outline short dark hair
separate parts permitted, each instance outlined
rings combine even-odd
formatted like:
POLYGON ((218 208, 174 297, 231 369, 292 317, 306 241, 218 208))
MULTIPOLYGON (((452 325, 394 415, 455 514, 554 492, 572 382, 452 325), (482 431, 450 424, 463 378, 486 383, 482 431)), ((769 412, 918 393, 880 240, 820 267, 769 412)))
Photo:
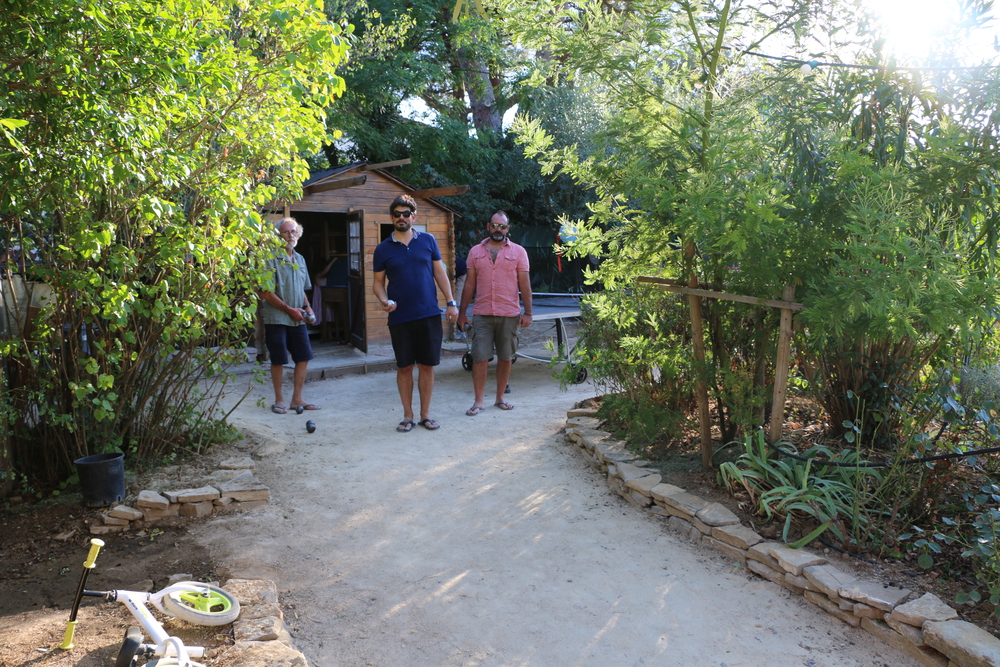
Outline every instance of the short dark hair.
POLYGON ((390 216, 397 207, 403 206, 408 207, 411 211, 411 213, 416 213, 417 209, 416 201, 410 196, 405 194, 401 194, 394 199, 389 208, 390 216))

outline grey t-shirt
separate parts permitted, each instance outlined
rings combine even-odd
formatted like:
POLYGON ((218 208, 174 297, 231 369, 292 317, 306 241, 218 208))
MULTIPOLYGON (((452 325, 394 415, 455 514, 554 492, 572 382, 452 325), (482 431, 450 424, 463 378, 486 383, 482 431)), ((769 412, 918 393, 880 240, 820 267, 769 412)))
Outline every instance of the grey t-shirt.
MULTIPOLYGON (((268 267, 274 271, 275 284, 274 293, 292 308, 302 308, 306 302, 305 290, 312 287, 305 260, 303 256, 295 251, 290 259, 284 250, 280 250, 278 256, 268 262, 268 267)), ((288 314, 264 301, 263 306, 263 320, 265 324, 276 324, 290 326, 298 326, 304 324, 291 318, 288 314)))

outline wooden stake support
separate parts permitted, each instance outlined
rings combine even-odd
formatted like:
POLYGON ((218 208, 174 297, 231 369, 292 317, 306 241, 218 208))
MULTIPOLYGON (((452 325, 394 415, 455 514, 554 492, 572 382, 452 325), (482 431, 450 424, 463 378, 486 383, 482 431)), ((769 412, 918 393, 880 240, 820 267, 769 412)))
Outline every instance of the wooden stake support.
MULTIPOLYGON (((793 313, 805 309, 802 304, 794 302, 795 286, 785 285, 781 300, 766 299, 711 290, 701 289, 693 272, 686 287, 680 281, 646 276, 637 277, 637 282, 651 284, 661 290, 688 296, 691 315, 693 353, 696 365, 704 365, 705 349, 700 298, 713 298, 781 309, 781 315, 772 404, 771 420, 769 424, 769 438, 773 443, 781 440, 785 404, 787 397, 787 385, 790 362, 791 339, 793 331, 793 313)), ((707 384, 704 379, 699 379, 696 386, 696 396, 699 414, 702 464, 705 469, 711 469, 712 446, 710 413, 708 405, 707 384)))
MULTIPOLYGON (((689 279, 688 296, 692 330, 692 341, 694 358, 697 366, 698 380, 696 386, 696 398, 698 407, 700 428, 700 448, 703 468, 711 470, 711 460, 713 452, 711 433, 711 423, 709 407, 707 384, 702 372, 705 360, 705 350, 702 314, 700 304, 700 297, 692 292, 697 290, 699 283, 697 276, 692 269, 689 279)), ((688 258, 693 257, 695 250, 694 244, 690 243, 686 251, 688 258)))
MULTIPOLYGON (((789 308, 782 308, 780 317, 779 340, 775 367, 771 419, 769 429, 769 438, 772 443, 776 443, 781 439, 785 404, 787 396, 787 386, 790 358, 791 339, 793 331, 792 321, 794 312, 789 308)), ((786 285, 781 298, 788 302, 794 300, 795 287, 790 285, 786 285)))

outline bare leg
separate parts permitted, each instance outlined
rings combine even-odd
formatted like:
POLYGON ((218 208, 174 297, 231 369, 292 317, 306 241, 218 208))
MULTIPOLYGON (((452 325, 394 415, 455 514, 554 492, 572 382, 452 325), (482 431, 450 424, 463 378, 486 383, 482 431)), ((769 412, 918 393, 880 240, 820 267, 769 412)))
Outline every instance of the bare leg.
POLYGON ((284 369, 282 365, 276 365, 272 364, 270 367, 271 378, 275 396, 275 405, 285 407, 284 402, 282 389, 283 371, 284 369))
MULTIPOLYGON (((497 383, 497 391, 495 403, 505 402, 504 399, 505 390, 508 383, 512 367, 512 360, 503 361, 498 359, 496 371, 497 383)), ((484 377, 484 386, 485 384, 485 375, 484 377)))
POLYGON ((475 397, 473 407, 484 407, 484 399, 485 389, 488 373, 488 361, 473 362, 472 372, 475 397))
MULTIPOLYGON (((420 395, 420 414, 421 420, 429 419, 429 410, 434 382, 434 367, 420 364, 417 364, 419 370, 418 383, 418 387, 420 395)), ((411 392, 412 390, 412 377, 411 379, 411 392)))
POLYGON ((414 384, 413 377, 413 372, 414 366, 412 365, 402 368, 397 368, 397 385, 401 401, 404 411, 404 421, 412 421, 413 417, 412 404, 412 396, 414 384))
POLYGON ((302 393, 307 371, 308 361, 295 363, 293 377, 293 392, 290 407, 293 407, 306 404, 302 397, 302 393))
POLYGON ((269 355, 265 342, 266 338, 265 331, 265 326, 259 309, 258 314, 255 319, 254 340, 254 344, 256 351, 256 359, 257 363, 261 363, 268 361, 269 355))

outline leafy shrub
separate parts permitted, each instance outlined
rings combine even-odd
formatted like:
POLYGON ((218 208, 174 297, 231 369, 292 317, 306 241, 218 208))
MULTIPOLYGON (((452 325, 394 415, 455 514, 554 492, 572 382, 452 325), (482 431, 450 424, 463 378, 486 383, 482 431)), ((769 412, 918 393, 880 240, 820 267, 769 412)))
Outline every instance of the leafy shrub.
MULTIPOLYGON (((583 302, 584 314, 576 353, 578 364, 586 367, 593 382, 609 396, 605 410, 612 410, 628 423, 637 438, 649 442, 664 434, 675 436, 679 434, 692 403, 691 382, 691 365, 684 345, 686 327, 683 310, 654 290, 636 289, 632 290, 613 290, 587 295, 583 302)), ((576 374, 573 368, 566 368, 567 379, 576 374)))
POLYGON ((970 407, 980 408, 985 405, 1000 406, 1000 367, 991 365, 984 367, 973 367, 967 366, 962 368, 959 373, 960 380, 959 391, 961 395, 963 404, 970 407))
POLYGON ((993 614, 1000 617, 1000 510, 997 506, 1000 501, 1000 484, 988 483, 978 488, 968 489, 960 493, 960 504, 950 516, 942 516, 932 530, 925 531, 916 524, 898 538, 901 544, 920 551, 916 562, 921 568, 928 570, 941 564, 936 556, 942 555, 944 546, 956 546, 961 549, 961 557, 968 559, 978 583, 970 591, 956 595, 956 602, 961 603, 986 599, 995 607, 993 614))
POLYGON ((654 401, 646 395, 635 401, 620 395, 606 395, 598 412, 598 416, 614 423, 627 425, 627 431, 624 435, 632 442, 648 444, 661 439, 675 439, 684 435, 680 427, 686 420, 686 415, 654 401))
POLYGON ((783 521, 782 539, 788 542, 793 526, 808 527, 812 531, 791 545, 799 547, 819 537, 828 531, 848 548, 857 549, 872 529, 872 515, 880 513, 869 505, 875 491, 882 481, 881 473, 875 469, 857 466, 859 453, 847 449, 836 454, 821 446, 812 447, 801 454, 803 458, 815 458, 841 465, 831 466, 788 458, 772 459, 762 431, 744 440, 745 451, 736 461, 720 464, 719 480, 731 491, 741 488, 748 494, 762 516, 783 521))
POLYGON ((300 155, 334 139, 325 132, 324 110, 344 88, 335 68, 348 51, 341 26, 326 21, 319 5, 289 0, 229 4, 200 0, 154 4, 122 0, 95 0, 83 8, 73 0, 36 0, 0 14, 0 51, 21 65, 0 69, 0 168, 0 284, 47 284, 52 292, 40 303, 12 304, 21 325, 0 339, 7 383, 0 398, 11 439, 9 457, 0 452, 0 464, 49 485, 67 476, 76 457, 120 449, 138 458, 159 456, 173 447, 196 449, 221 432, 211 423, 224 416, 213 409, 226 383, 231 348, 242 349, 256 309, 255 289, 267 286, 264 265, 278 243, 263 215, 278 200, 295 198, 308 171, 300 155))

